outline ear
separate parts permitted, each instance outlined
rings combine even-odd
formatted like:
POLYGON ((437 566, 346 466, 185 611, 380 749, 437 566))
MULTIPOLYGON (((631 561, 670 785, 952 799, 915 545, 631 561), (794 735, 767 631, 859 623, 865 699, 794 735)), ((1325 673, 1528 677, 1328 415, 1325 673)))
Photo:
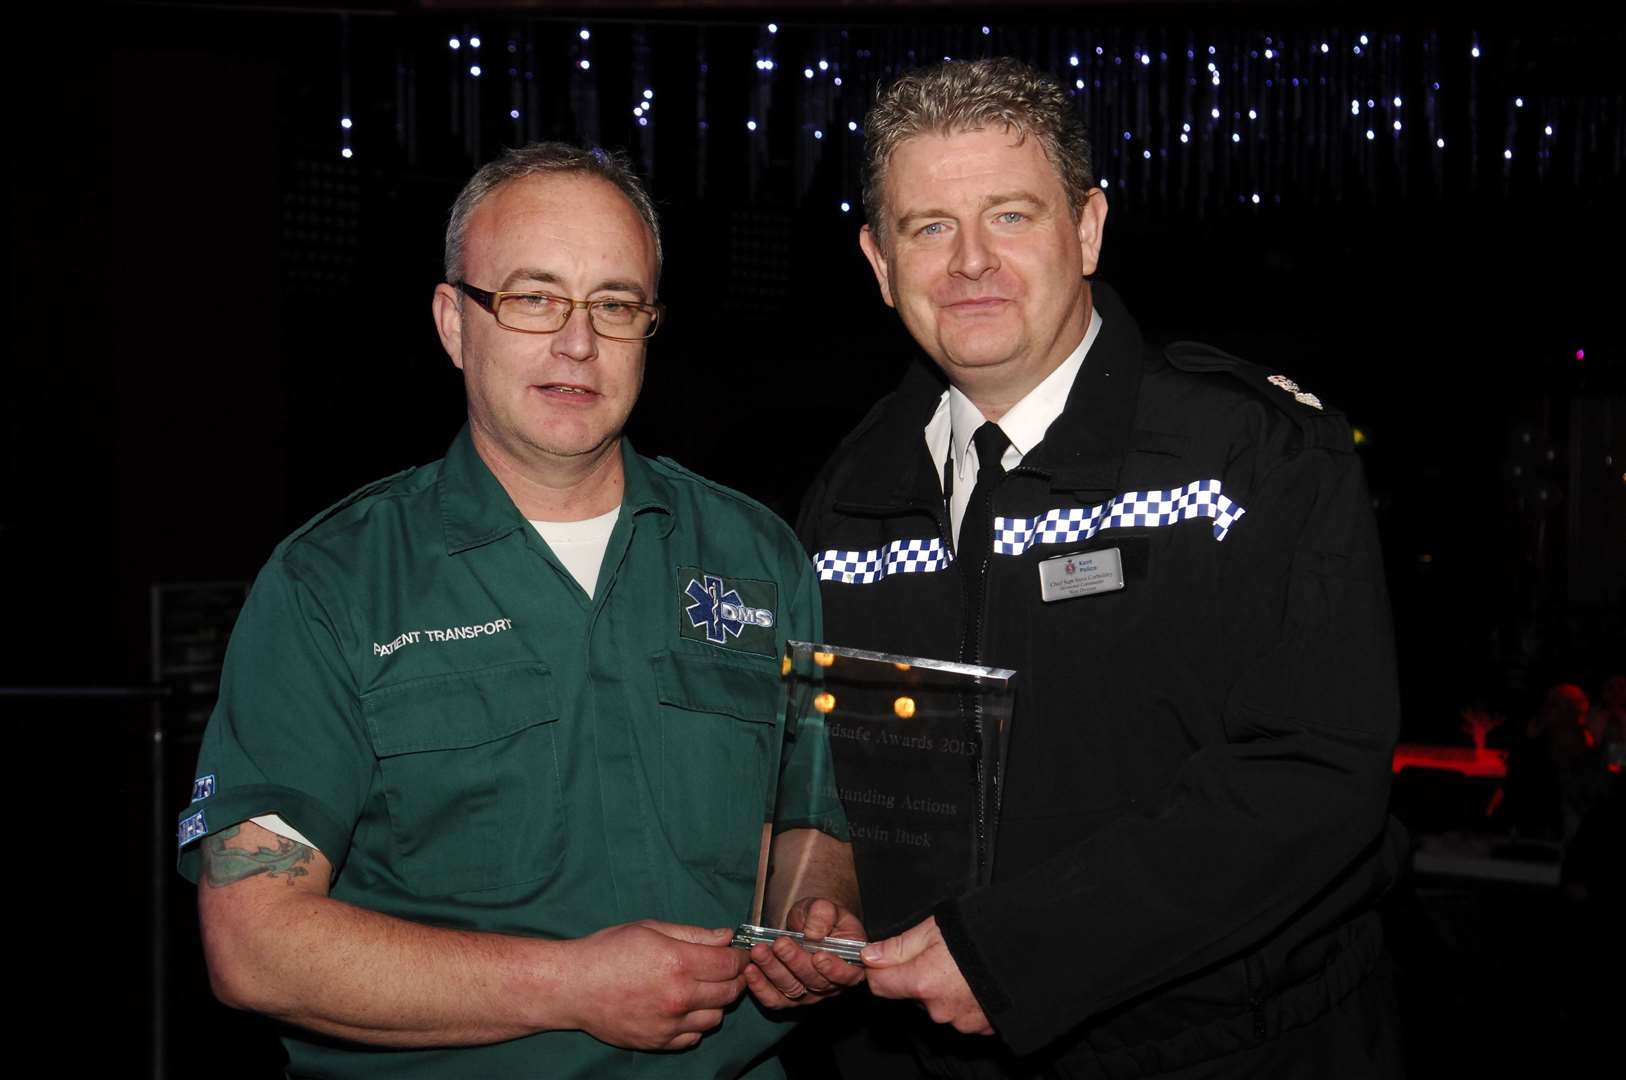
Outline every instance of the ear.
POLYGON ((1082 259, 1083 277, 1093 275, 1098 266, 1107 211, 1107 199, 1101 188, 1092 188, 1087 194, 1079 212, 1078 230, 1082 259))
POLYGON ((451 285, 443 283, 436 285, 432 300, 432 314, 442 346, 456 367, 463 369, 462 349, 462 315, 459 309, 458 295, 451 285))
POLYGON ((861 249, 871 265, 877 279, 883 300, 890 307, 896 307, 890 284, 890 266, 885 255, 880 249, 871 231, 870 226, 866 224, 860 228, 859 241, 861 249))

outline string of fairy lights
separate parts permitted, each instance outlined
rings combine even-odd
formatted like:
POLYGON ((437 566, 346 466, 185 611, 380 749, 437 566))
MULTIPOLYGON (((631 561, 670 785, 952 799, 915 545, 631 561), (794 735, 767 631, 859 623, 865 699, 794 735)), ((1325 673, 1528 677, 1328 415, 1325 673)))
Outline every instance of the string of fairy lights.
MULTIPOLYGON (((795 201, 825 197, 841 213, 857 212, 864 113, 874 86, 900 70, 945 58, 1014 54, 1053 74, 1070 89, 1092 133, 1099 183, 1119 200, 1205 209, 1228 203, 1257 206, 1336 200, 1363 189, 1369 197, 1404 196, 1413 184, 1506 188, 1520 168, 1570 186, 1622 178, 1626 115, 1619 87, 1601 92, 1554 91, 1550 81, 1524 89, 1496 52, 1517 50, 1518 40, 1466 31, 1323 28, 1282 31, 1157 27, 798 27, 793 34, 768 21, 747 34, 700 31, 693 83, 695 143, 734 137, 742 150, 732 158, 752 192, 790 147, 795 201), (714 79, 720 65, 742 65, 724 82, 745 92, 741 129, 728 135, 713 129, 714 79), (833 162, 836 191, 815 181, 833 162)), ((558 101, 568 101, 568 126, 576 139, 628 147, 651 175, 657 169, 658 86, 652 76, 659 24, 584 24, 545 20, 446 33, 433 23, 414 23, 401 64, 414 85, 444 65, 451 131, 471 158, 484 159, 497 146, 558 133, 558 101), (597 62, 604 38, 614 41, 615 70, 597 62), (508 94, 482 92, 482 86, 507 75, 508 94), (508 121, 493 139, 489 130, 494 118, 508 121)), ((351 29, 344 26, 337 154, 358 165, 389 133, 362 131, 351 103, 351 29)), ((395 142, 407 144, 406 123, 396 117, 395 142)))

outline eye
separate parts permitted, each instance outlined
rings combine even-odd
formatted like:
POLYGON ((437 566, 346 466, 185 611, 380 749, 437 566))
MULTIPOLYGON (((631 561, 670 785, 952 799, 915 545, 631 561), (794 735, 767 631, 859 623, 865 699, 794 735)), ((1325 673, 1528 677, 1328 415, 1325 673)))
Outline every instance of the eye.
POLYGON ((940 222, 933 222, 924 226, 918 231, 918 235, 925 236, 932 236, 941 235, 947 228, 946 223, 940 222))
POLYGON ((998 214, 996 220, 1004 224, 1017 224, 1027 220, 1027 215, 1018 211, 1006 211, 998 214))

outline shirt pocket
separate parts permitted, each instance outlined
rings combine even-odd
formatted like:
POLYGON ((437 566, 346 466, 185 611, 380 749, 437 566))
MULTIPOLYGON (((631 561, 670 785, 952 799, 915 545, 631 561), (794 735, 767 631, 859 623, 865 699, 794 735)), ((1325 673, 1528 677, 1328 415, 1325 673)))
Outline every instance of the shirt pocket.
POLYGON ((566 832, 556 743, 559 713, 551 672, 541 663, 523 663, 416 679, 369 693, 362 698, 363 715, 378 763, 390 823, 395 867, 406 889, 426 897, 489 889, 545 878, 556 871, 563 857, 566 832))
POLYGON ((692 651, 659 651, 650 657, 661 722, 661 763, 657 796, 662 820, 682 860, 691 866, 754 886, 763 827, 772 811, 773 771, 779 757, 781 697, 778 662, 768 657, 721 655, 701 646, 692 651))

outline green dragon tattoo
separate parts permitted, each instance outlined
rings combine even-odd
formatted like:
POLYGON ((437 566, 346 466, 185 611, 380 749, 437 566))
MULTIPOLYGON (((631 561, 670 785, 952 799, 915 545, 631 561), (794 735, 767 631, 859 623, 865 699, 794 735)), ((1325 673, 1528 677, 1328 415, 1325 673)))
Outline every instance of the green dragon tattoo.
POLYGON ((307 867, 312 855, 312 849, 280 836, 276 837, 276 848, 259 847, 252 851, 227 847, 226 842, 241 833, 240 825, 234 825, 205 839, 202 849, 205 880, 213 887, 223 887, 260 874, 276 877, 284 874, 289 883, 310 873, 307 867))

